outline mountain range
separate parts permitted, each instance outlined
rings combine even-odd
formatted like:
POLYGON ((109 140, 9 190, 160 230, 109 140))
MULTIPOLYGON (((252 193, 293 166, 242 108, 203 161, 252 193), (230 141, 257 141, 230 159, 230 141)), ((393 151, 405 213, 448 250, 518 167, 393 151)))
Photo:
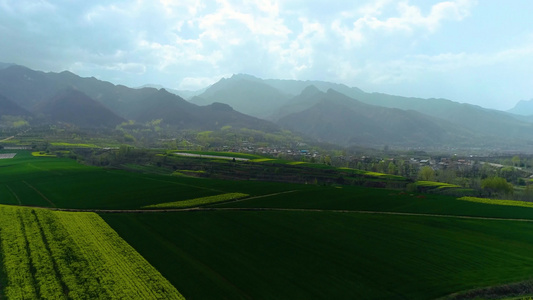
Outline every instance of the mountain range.
POLYGON ((344 145, 356 144, 370 146, 393 144, 404 147, 425 146, 453 148, 462 147, 530 148, 533 137, 532 118, 469 104, 460 103, 445 99, 428 99, 390 95, 381 93, 368 93, 358 88, 324 81, 306 81, 269 79, 265 80, 248 75, 238 74, 230 78, 219 81, 198 96, 203 102, 218 101, 230 104, 237 110, 245 111, 253 115, 273 121, 287 129, 297 131, 324 141, 344 145), (267 91, 273 100, 267 103, 255 100, 266 96, 262 95, 261 91, 267 91), (255 113, 261 105, 267 107, 268 115, 255 113), (250 86, 256 87, 252 99, 249 95, 250 86), (339 94, 345 95, 344 101, 339 101, 339 94), (251 103, 258 103, 255 107, 250 108, 251 103))
POLYGON ((22 66, 0 63, 0 115, 32 116, 42 121, 71 123, 81 127, 112 127, 127 120, 142 122, 161 120, 162 124, 183 129, 216 130, 226 126, 259 130, 269 132, 285 129, 325 142, 346 146, 365 146, 378 147, 386 145, 394 145, 400 147, 467 148, 491 147, 495 149, 533 149, 533 118, 444 99, 427 99, 403 97, 379 93, 368 93, 358 88, 324 81, 309 81, 262 79, 241 73, 219 81, 201 91, 188 93, 191 97, 188 101, 177 95, 180 91, 171 91, 158 87, 131 88, 91 78, 83 78, 67 71, 59 73, 35 71, 22 66))
POLYGON ((10 65, 0 70, 0 108, 7 107, 0 110, 0 115, 11 114, 25 116, 31 114, 40 117, 40 121, 52 122, 56 121, 69 123, 81 127, 114 127, 124 121, 129 120, 144 122, 161 119, 163 124, 174 126, 178 126, 183 129, 215 130, 226 126, 241 127, 259 130, 274 131, 279 129, 277 125, 270 122, 252 117, 233 110, 230 106, 221 103, 202 106, 193 104, 174 94, 168 92, 164 89, 148 88, 136 89, 99 80, 93 77, 89 78, 83 78, 67 71, 59 73, 35 71, 25 67, 16 65, 10 65))

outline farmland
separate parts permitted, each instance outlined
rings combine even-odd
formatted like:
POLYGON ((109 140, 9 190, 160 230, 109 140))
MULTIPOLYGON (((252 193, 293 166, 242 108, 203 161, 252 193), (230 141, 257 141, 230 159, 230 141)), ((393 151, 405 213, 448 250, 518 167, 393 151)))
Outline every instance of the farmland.
POLYGON ((167 280, 130 246, 126 243, 95 213, 77 213, 55 212, 39 209, 0 206, 0 235, 3 263, 3 294, 10 299, 106 299, 145 298, 184 299, 181 295, 167 280))
POLYGON ((212 180, 208 181, 195 178, 180 178, 151 174, 132 173, 120 170, 113 170, 81 165, 70 159, 49 157, 34 157, 28 152, 23 151, 14 158, 7 160, 0 160, 0 204, 17 204, 31 206, 90 209, 139 209, 144 206, 193 199, 227 193, 241 192, 246 194, 255 195, 291 189, 293 185, 287 184, 267 184, 271 189, 265 189, 261 183, 248 184, 242 188, 239 182, 229 182, 218 180, 212 180))
MULTIPOLYGON (((36 298, 54 294, 56 298, 98 294, 129 298, 156 298, 156 293, 171 292, 171 297, 193 299, 431 299, 467 290, 533 279, 533 208, 499 203, 465 201, 447 195, 410 193, 400 190, 336 184, 303 184, 261 181, 239 181, 166 175, 154 166, 131 166, 136 172, 82 165, 71 159, 57 157, 33 156, 28 151, 19 151, 14 158, 0 160, 0 203, 21 206, 41 206, 49 209, 0 205, 0 234, 3 265, 0 281, 8 298, 36 298), (154 293, 131 297, 120 293, 129 290, 128 283, 140 288, 131 293, 154 293), (55 211, 60 209, 93 210, 98 213, 55 211), (177 210, 172 212, 156 212, 167 209, 177 210)), ((354 168, 341 171, 357 174, 354 168)), ((233 168, 230 162, 218 162, 233 168)), ((254 168, 261 162, 250 162, 254 168)))
POLYGON ((193 199, 159 204, 146 206, 143 208, 183 208, 203 205, 229 201, 230 200, 236 200, 242 198, 248 197, 250 195, 239 193, 229 193, 227 194, 221 194, 219 195, 200 198, 193 199))
POLYGON ((224 295, 231 299, 431 299, 458 291, 484 286, 529 279, 533 271, 533 237, 529 233, 533 228, 533 223, 527 222, 482 220, 331 212, 244 211, 213 211, 198 213, 181 213, 157 215, 147 214, 124 215, 107 214, 102 217, 173 283, 187 299, 209 299, 224 295))

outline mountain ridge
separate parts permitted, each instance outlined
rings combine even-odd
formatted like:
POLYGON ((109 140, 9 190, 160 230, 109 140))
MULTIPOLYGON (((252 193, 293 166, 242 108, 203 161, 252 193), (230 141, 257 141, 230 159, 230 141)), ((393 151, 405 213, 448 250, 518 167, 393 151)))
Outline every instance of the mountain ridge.
MULTIPOLYGON (((269 131, 281 130, 280 125, 286 129, 295 130, 324 141, 334 142, 342 145, 361 143, 366 145, 397 144, 406 147, 410 145, 444 147, 483 147, 487 145, 504 148, 516 147, 521 149, 532 148, 528 140, 533 140, 533 120, 509 113, 443 99, 426 99, 365 92, 360 89, 344 85, 320 81, 264 80, 247 74, 237 74, 229 78, 222 79, 205 90, 200 97, 195 97, 193 101, 188 101, 166 90, 147 87, 136 89, 99 80, 93 77, 83 78, 68 71, 58 73, 35 71, 22 66, 12 65, 0 70, 0 90, 3 95, 23 109, 31 111, 57 95, 60 91, 73 89, 87 96, 86 103, 94 100, 123 119, 144 122, 158 120, 163 125, 183 129, 216 130, 226 126, 269 131), (261 118, 249 113, 254 110, 261 118), (327 125, 333 130, 328 136, 327 125), (267 121, 276 120, 277 124, 267 121), (300 94, 292 95, 296 90, 300 94)), ((40 113, 52 115, 50 111, 40 113)))
POLYGON ((294 130, 323 141, 339 144, 344 146, 359 145, 375 147, 384 145, 411 146, 433 145, 451 141, 448 132, 452 130, 459 130, 452 125, 445 122, 436 122, 427 116, 415 111, 407 111, 398 109, 375 106, 358 101, 330 88, 327 92, 303 93, 297 97, 301 100, 307 97, 309 101, 316 104, 307 109, 284 116, 279 120, 279 124, 289 129, 294 130))
POLYGON ((43 115, 50 120, 73 124, 77 126, 86 128, 109 127, 113 127, 127 120, 120 117, 100 103, 92 99, 82 92, 72 88, 61 91, 47 101, 38 103, 33 109, 34 113, 43 115))
POLYGON ((529 99, 531 100, 521 100, 512 108, 508 110, 507 111, 507 112, 515 114, 522 116, 533 116, 533 99, 529 99))
POLYGON ((30 111, 53 98, 61 91, 68 89, 74 89, 84 94, 89 98, 98 102, 117 115, 124 119, 145 122, 161 119, 163 124, 185 128, 200 128, 204 130, 213 130, 226 126, 243 127, 260 130, 260 129, 279 130, 278 125, 242 114, 232 109, 220 110, 214 109, 210 106, 199 106, 189 102, 178 96, 163 89, 147 88, 136 89, 99 80, 93 77, 84 78, 68 71, 64 71, 59 73, 35 71, 22 66, 11 66, 0 71, 0 89, 8 98, 21 107, 30 111))

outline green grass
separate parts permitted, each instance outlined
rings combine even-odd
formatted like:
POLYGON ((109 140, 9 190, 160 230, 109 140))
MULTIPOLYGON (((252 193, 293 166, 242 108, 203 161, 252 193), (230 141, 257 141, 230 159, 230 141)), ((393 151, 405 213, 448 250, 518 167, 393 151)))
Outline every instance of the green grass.
POLYGON ((56 157, 56 155, 43 152, 42 152, 36 151, 38 152, 32 152, 32 156, 41 157, 56 157))
POLYGON ((439 182, 429 181, 417 181, 416 184, 417 186, 426 187, 433 187, 439 189, 457 188, 461 188, 461 186, 452 184, 439 182))
POLYGON ((51 142, 50 145, 58 147, 65 147, 84 148, 98 148, 100 147, 94 144, 76 143, 57 142, 51 142))
POLYGON ((171 171, 157 166, 152 165, 148 165, 128 164, 124 164, 123 167, 124 167, 128 170, 132 170, 131 171, 144 173, 155 174, 167 175, 172 173, 171 171))
MULTIPOLYGON (((337 169, 344 171, 348 171, 350 173, 354 174, 363 175, 368 173, 368 171, 367 171, 356 169, 344 167, 342 167, 337 169)), ((381 174, 380 172, 379 174, 381 174)))
POLYGON ((0 162, 0 184, 10 188, 0 189, 0 203, 13 204, 13 197, 20 199, 21 205, 44 206, 53 206, 69 208, 112 208, 117 209, 126 208, 130 209, 152 204, 182 200, 220 194, 220 191, 212 189, 208 184, 203 186, 166 176, 135 173, 116 170, 109 170, 81 165, 72 160, 46 157, 33 157, 27 152, 21 152, 9 163, 4 161, 0 162))
POLYGON ((271 162, 276 160, 277 159, 269 158, 258 158, 250 160, 252 162, 271 162))
POLYGON ((7 160, 0 160, 0 204, 13 204, 19 201, 23 205, 71 208, 120 209, 138 209, 144 206, 166 202, 173 202, 217 195, 224 193, 242 193, 252 195, 258 195, 291 189, 298 185, 274 183, 251 182, 243 185, 240 181, 228 181, 181 177, 159 174, 154 174, 153 168, 128 165, 137 171, 135 173, 117 170, 110 170, 82 165, 73 160, 65 158, 41 157, 33 157, 29 151, 19 151, 15 158, 7 160))
MULTIPOLYGON (((228 181, 155 174, 152 167, 129 165, 136 173, 85 166, 67 158, 35 157, 28 151, 17 151, 16 158, 0 161, 0 203, 72 208, 135 209, 161 204, 193 206, 200 205, 231 210, 164 213, 125 214, 100 214, 104 219, 189 299, 369 299, 430 299, 465 290, 526 280, 533 278, 533 234, 533 222, 453 218, 446 215, 533 220, 533 210, 514 205, 499 205, 459 200, 451 196, 414 194, 399 191, 352 186, 323 186, 254 181, 228 181), (220 196, 234 193, 250 195, 250 200, 216 203, 220 196), (253 211, 259 208, 296 209, 292 211, 253 211), (425 214, 415 216, 382 214, 382 212, 425 214), (356 211, 381 212, 375 215, 356 211), (246 208, 237 212, 231 208, 246 208)), ((439 183, 421 183, 427 186, 446 186, 439 183)), ((339 169, 359 175, 359 170, 339 169)), ((380 179, 389 175, 370 174, 380 179)), ((316 164, 321 168, 335 168, 316 164)))
POLYGON ((405 180, 407 179, 401 176, 388 174, 376 172, 365 172, 364 175, 373 177, 389 179, 396 180, 405 180))
POLYGON ((490 199, 486 198, 470 197, 462 197, 457 200, 469 201, 470 202, 489 204, 494 205, 521 207, 533 208, 533 202, 518 201, 512 200, 508 200, 490 199))
POLYGON ((307 162, 300 161, 296 161, 294 162, 290 162, 287 164, 292 165, 298 165, 307 164, 307 162))
POLYGON ((399 191, 353 186, 345 186, 341 188, 317 186, 308 186, 304 189, 294 189, 292 193, 280 194, 232 203, 213 204, 214 207, 234 208, 280 208, 303 209, 335 210, 371 211, 448 215, 471 216, 484 217, 533 219, 533 210, 512 206, 499 206, 458 200, 452 196, 432 194, 411 194, 399 191))
POLYGON ((215 299, 222 295, 230 299, 431 299, 463 290, 529 279, 533 271, 533 237, 530 233, 533 228, 533 222, 471 220, 463 219, 325 212, 216 211, 210 212, 153 214, 103 214, 103 218, 146 258, 189 299, 215 299))
POLYGON ((69 213, 0 205, 0 239, 2 263, 1 274, 2 294, 9 299, 132 299, 136 298, 151 299, 159 298, 170 299, 183 299, 179 292, 154 268, 97 215, 93 213, 69 213))
POLYGON ((153 208, 157 209, 172 208, 177 208, 194 207, 204 205, 211 204, 244 198, 250 195, 239 193, 226 193, 228 194, 223 194, 212 196, 193 199, 173 202, 167 203, 163 203, 145 206, 142 208, 153 208))

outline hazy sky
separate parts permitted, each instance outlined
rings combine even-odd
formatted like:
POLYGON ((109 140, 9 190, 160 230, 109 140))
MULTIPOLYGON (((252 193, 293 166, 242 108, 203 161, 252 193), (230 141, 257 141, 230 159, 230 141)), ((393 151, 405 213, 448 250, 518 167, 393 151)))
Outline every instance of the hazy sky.
POLYGON ((134 87, 146 84, 157 84, 178 89, 198 89, 235 73, 247 73, 263 78, 272 78, 334 81, 366 90, 416 97, 441 97, 491 108, 509 109, 520 99, 533 99, 533 0, 399 0, 352 1, 338 0, 259 0, 255 1, 235 0, 200 1, 192 0, 146 0, 130 1, 86 0, 0 0, 0 61, 21 64, 37 70, 50 71, 69 70, 83 77, 92 76, 115 83, 134 87))

